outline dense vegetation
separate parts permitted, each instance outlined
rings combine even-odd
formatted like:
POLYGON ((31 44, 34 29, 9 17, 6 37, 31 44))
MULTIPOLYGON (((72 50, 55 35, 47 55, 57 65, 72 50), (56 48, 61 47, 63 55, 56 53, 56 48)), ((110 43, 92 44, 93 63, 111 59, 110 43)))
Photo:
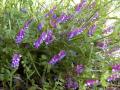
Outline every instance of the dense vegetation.
POLYGON ((115 12, 119 12, 120 0, 82 0, 77 4, 72 0, 57 0, 50 3, 50 5, 46 5, 44 0, 1 0, 0 3, 0 87, 4 90, 90 90, 109 90, 108 87, 112 87, 114 86, 118 88, 120 75, 119 76, 120 68, 120 64, 119 60, 120 48, 119 42, 120 32, 120 18, 116 16, 111 17, 110 14, 115 12), (111 19, 117 21, 113 24, 107 24, 111 19))

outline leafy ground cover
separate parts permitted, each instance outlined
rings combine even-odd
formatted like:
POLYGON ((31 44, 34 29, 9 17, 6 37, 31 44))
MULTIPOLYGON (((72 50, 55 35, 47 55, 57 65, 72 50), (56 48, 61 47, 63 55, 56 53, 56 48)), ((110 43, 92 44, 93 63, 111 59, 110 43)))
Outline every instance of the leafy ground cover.
POLYGON ((120 60, 119 62, 120 52, 119 38, 120 36, 120 18, 116 16, 110 16, 110 14, 115 12, 119 12, 120 8, 120 0, 82 0, 77 4, 72 0, 57 0, 52 2, 46 6, 46 1, 34 0, 2 0, 0 3, 0 88, 4 90, 115 90, 113 89, 119 90, 120 80, 120 60), (114 23, 109 25, 107 24, 111 19, 116 21, 114 23))

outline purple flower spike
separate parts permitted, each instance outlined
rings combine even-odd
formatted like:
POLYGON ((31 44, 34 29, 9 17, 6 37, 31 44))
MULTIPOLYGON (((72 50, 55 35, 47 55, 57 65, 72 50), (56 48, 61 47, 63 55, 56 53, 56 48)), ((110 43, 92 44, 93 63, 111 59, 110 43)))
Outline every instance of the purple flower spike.
POLYGON ((21 55, 16 53, 16 55, 15 53, 12 57, 12 61, 11 66, 12 67, 16 69, 19 67, 20 58, 23 57, 21 55))
POLYGON ((52 18, 55 19, 57 18, 57 15, 55 14, 53 14, 52 18))
POLYGON ((97 45, 97 47, 103 50, 106 50, 108 46, 107 42, 105 41, 101 41, 103 42, 98 42, 97 45))
POLYGON ((75 90, 79 88, 78 82, 76 82, 72 77, 71 79, 70 77, 66 79, 65 87, 68 89, 70 89, 75 90))
POLYGON ((42 32, 41 37, 43 41, 46 40, 47 36, 47 33, 46 32, 42 32))
POLYGON ((77 29, 79 28, 75 29, 72 31, 68 33, 68 39, 70 39, 78 35, 79 29, 77 29))
POLYGON ((52 65, 56 64, 59 60, 59 55, 55 55, 49 62, 49 64, 53 64, 52 65))
POLYGON ((98 26, 95 25, 91 26, 88 32, 88 36, 93 36, 94 33, 97 27, 98 26))
POLYGON ((76 29, 75 29, 72 31, 68 33, 68 39, 70 39, 82 33, 85 28, 79 28, 81 29, 78 28, 76 29))
POLYGON ((75 69, 75 70, 77 74, 81 74, 84 70, 84 66, 81 64, 80 64, 76 66, 75 69))
POLYGON ((75 11, 80 12, 81 12, 81 10, 85 5, 87 1, 86 0, 82 0, 81 3, 76 6, 75 11))
POLYGON ((97 11, 95 14, 90 20, 92 22, 98 18, 99 17, 99 13, 97 11))
POLYGON ((91 80, 87 80, 85 86, 91 87, 94 86, 94 85, 99 83, 99 81, 97 80, 89 79, 91 80))
POLYGON ((20 44, 22 41, 25 35, 25 30, 23 29, 21 29, 17 35, 15 41, 17 44, 20 44))
POLYGON ((66 55, 66 52, 63 50, 61 50, 58 55, 59 55, 59 59, 63 59, 66 55))
POLYGON ((107 27, 105 30, 104 28, 103 35, 106 36, 107 36, 113 33, 113 26, 111 26, 107 27))
POLYGON ((43 28, 43 24, 41 23, 40 22, 37 28, 38 28, 38 32, 39 31, 43 28))
POLYGON ((78 82, 74 81, 73 86, 73 90, 77 90, 79 87, 78 82))
POLYGON ((33 20, 34 19, 29 19, 31 20, 26 21, 23 28, 24 28, 24 30, 28 29, 30 24, 33 20))
POLYGON ((107 78, 108 83, 109 82, 114 81, 120 78, 120 75, 118 74, 114 74, 110 76, 107 78))
POLYGON ((45 40, 46 45, 47 45, 53 42, 53 33, 50 29, 48 32, 47 30, 47 38, 45 40))
POLYGON ((49 65, 50 64, 54 65, 55 64, 66 56, 66 52, 63 50, 61 50, 57 55, 53 56, 53 58, 49 61, 49 65))
POLYGON ((116 64, 112 66, 112 70, 113 72, 117 72, 120 71, 120 64, 116 64))
POLYGON ((46 32, 42 32, 41 36, 37 39, 34 43, 35 48, 39 48, 39 47, 47 37, 47 36, 46 32))
POLYGON ((63 23, 71 19, 73 17, 71 15, 67 15, 64 13, 63 12, 60 16, 60 17, 57 18, 57 23, 63 23))

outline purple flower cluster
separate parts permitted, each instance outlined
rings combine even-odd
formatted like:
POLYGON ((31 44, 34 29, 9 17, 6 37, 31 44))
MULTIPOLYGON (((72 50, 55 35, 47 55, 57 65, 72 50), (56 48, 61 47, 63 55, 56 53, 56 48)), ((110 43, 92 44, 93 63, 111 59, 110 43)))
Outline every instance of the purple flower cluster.
POLYGON ((113 72, 117 72, 120 71, 120 64, 116 64, 112 66, 112 70, 113 72))
POLYGON ((103 35, 107 36, 113 33, 113 26, 109 26, 111 27, 107 27, 105 30, 104 28, 103 35))
POLYGON ((97 11, 95 14, 90 20, 92 22, 98 18, 99 17, 99 13, 97 11))
POLYGON ((97 80, 89 79, 88 81, 87 79, 85 86, 91 87, 94 86, 94 85, 99 83, 99 81, 97 80))
POLYGON ((108 83, 109 82, 117 80, 119 77, 120 79, 120 75, 118 74, 113 74, 107 78, 108 83))
POLYGON ((53 19, 56 19, 57 17, 56 13, 55 15, 54 13, 52 16, 53 19))
POLYGON ((100 49, 104 50, 107 49, 107 45, 108 47, 107 42, 103 41, 100 42, 98 42, 97 45, 100 49))
POLYGON ((48 16, 53 15, 56 8, 56 6, 54 6, 45 16, 46 17, 50 17, 48 16))
POLYGON ((53 64, 55 64, 66 56, 66 52, 63 50, 61 50, 58 54, 53 56, 52 58, 49 62, 49 64, 55 65, 53 64))
POLYGON ((81 3, 80 3, 76 6, 75 11, 80 12, 81 12, 81 9, 85 6, 87 1, 86 0, 82 0, 81 3))
POLYGON ((25 30, 22 28, 18 33, 15 40, 16 43, 19 44, 21 43, 25 35, 25 30))
POLYGON ((79 88, 79 86, 78 82, 76 82, 72 77, 71 79, 70 77, 66 79, 65 87, 69 89, 71 89, 75 90, 79 88))
POLYGON ((34 19, 29 19, 31 20, 26 21, 23 28, 24 30, 28 29, 30 24, 33 20, 34 19))
POLYGON ((58 18, 55 13, 54 15, 53 13, 53 17, 50 21, 50 25, 54 28, 58 27, 57 26, 57 24, 66 22, 67 21, 71 19, 72 17, 72 15, 67 15, 64 13, 62 13, 58 18))
POLYGON ((94 25, 91 26, 88 32, 88 36, 93 36, 94 33, 97 27, 98 26, 94 24, 94 25))
POLYGON ((54 41, 53 34, 52 30, 48 30, 47 32, 42 32, 42 34, 40 36, 34 43, 35 48, 39 48, 41 44, 45 41, 46 45, 50 44, 51 42, 52 44, 53 39, 54 41))
POLYGON ((46 32, 42 32, 42 34, 40 36, 34 43, 35 48, 39 48, 39 47, 47 37, 47 36, 46 32))
POLYGON ((29 25, 32 21, 32 19, 31 19, 26 22, 25 23, 23 28, 21 29, 20 30, 17 35, 15 41, 18 45, 19 44, 23 41, 24 36, 25 38, 26 29, 28 29, 29 25))
POLYGON ((11 67, 12 67, 16 69, 19 67, 20 59, 22 57, 21 54, 16 53, 12 56, 12 60, 11 67))
POLYGON ((75 67, 75 71, 77 74, 81 74, 84 70, 84 66, 81 64, 80 64, 75 67))
POLYGON ((72 17, 72 15, 67 15, 64 13, 63 12, 60 16, 60 17, 57 18, 57 23, 63 23, 71 19, 72 17))
POLYGON ((70 39, 82 33, 85 28, 79 28, 81 29, 77 28, 68 33, 68 39, 70 39))
POLYGON ((46 45, 47 45, 53 42, 54 38, 53 40, 53 32, 50 30, 47 31, 47 36, 45 40, 46 45))
POLYGON ((44 26, 43 23, 39 23, 38 28, 37 26, 38 30, 39 32, 43 27, 44 26))

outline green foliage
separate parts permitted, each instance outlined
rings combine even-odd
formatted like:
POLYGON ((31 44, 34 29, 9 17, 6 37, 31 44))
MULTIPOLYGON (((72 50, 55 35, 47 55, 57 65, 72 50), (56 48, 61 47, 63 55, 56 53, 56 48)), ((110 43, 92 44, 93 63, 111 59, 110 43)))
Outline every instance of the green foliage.
MULTIPOLYGON (((99 41, 101 41, 107 38, 112 39, 112 43, 107 47, 111 49, 111 48, 119 44, 119 38, 120 18, 115 17, 111 17, 108 15, 117 9, 119 11, 120 1, 106 0, 96 0, 96 5, 90 9, 88 7, 94 0, 87 0, 87 6, 83 8, 80 13, 75 13, 75 7, 76 5, 73 0, 56 0, 48 6, 45 6, 45 1, 38 0, 1 0, 0 3, 0 80, 2 83, 4 89, 8 88, 16 90, 16 88, 23 88, 24 86, 26 90, 38 90, 36 89, 45 90, 64 90, 65 78, 68 76, 72 76, 79 84, 79 90, 86 90, 85 81, 92 78, 100 80, 101 84, 101 88, 104 88, 108 86, 108 82, 105 81, 111 73, 111 68, 110 64, 115 63, 114 61, 118 62, 119 60, 118 58, 114 58, 106 56, 106 52, 99 49, 96 44, 99 41), (46 18, 45 15, 54 6, 58 6, 54 13, 58 16, 63 12, 74 15, 74 18, 64 23, 58 24, 57 28, 53 28, 49 23, 51 18, 46 18), (48 46, 43 43, 38 49, 34 48, 33 44, 39 36, 44 31, 49 30, 53 30, 55 37, 54 41, 48 46), (26 35, 21 44, 19 45, 16 44, 15 41, 16 36, 19 31, 24 25, 25 22, 33 17, 33 20, 26 32, 26 35), (114 32, 108 36, 103 36, 102 33, 105 27, 105 22, 109 19, 114 19, 116 20, 114 32), (67 54, 65 58, 55 65, 48 65, 48 61, 61 50, 66 50, 67 54), (22 54, 22 57, 19 68, 14 70, 11 66, 12 55, 17 52, 22 54), (71 31, 72 29, 76 28, 80 28, 83 26, 87 26, 84 32, 68 41, 67 37, 67 33, 71 31), (76 75, 74 71, 75 64, 72 63, 81 64, 85 65, 85 70, 80 75, 76 75), (88 36, 88 30, 93 24, 97 24, 97 29, 93 36, 91 37, 88 36), (14 78, 19 74, 20 80, 17 82, 23 83, 18 87, 16 84, 14 78), (97 11, 99 14, 99 18, 92 22, 91 23, 91 19, 97 11), (40 22, 44 23, 44 26, 41 31, 37 31, 37 27, 40 22), (109 9, 113 3, 119 4, 110 12, 109 9), (73 51, 77 53, 77 55, 73 55, 73 51), (53 79, 54 76, 56 76, 56 80, 53 79), (25 49, 26 44, 29 46, 25 49), (38 3, 37 1, 42 1, 38 3)), ((96 89, 93 90, 98 90, 97 86, 96 89)))

